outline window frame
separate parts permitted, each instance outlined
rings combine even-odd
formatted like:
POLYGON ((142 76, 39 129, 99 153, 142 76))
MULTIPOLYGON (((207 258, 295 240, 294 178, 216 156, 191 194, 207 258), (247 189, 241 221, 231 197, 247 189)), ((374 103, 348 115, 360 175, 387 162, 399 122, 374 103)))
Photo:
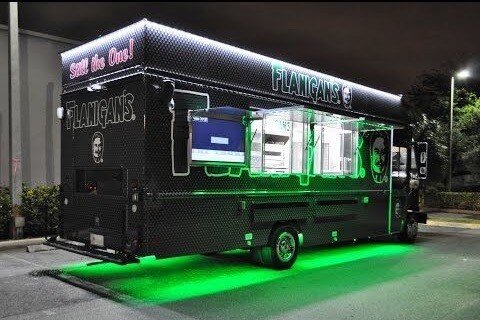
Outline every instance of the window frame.
POLYGON ((325 128, 329 127, 319 123, 320 127, 320 136, 318 141, 315 135, 315 124, 311 130, 313 138, 312 145, 313 159, 312 162, 311 174, 318 176, 354 176, 357 169, 356 161, 358 150, 358 145, 357 147, 359 133, 359 129, 345 129, 341 122, 340 135, 340 156, 338 160, 340 161, 340 171, 335 171, 325 170, 325 162, 329 163, 332 156, 330 147, 325 147, 325 144, 330 145, 330 142, 325 142, 324 138, 325 136, 325 128), (345 136, 347 130, 350 134, 351 138, 350 138, 351 166, 350 170, 346 170, 345 143, 345 136), (315 159, 319 159, 320 170, 317 170, 315 166, 316 162, 315 159), (320 150, 320 157, 316 158, 317 150, 320 150), (328 160, 325 161, 325 154, 328 153, 328 160))
MULTIPOLYGON (((340 142, 339 150, 341 155, 338 158, 340 171, 328 171, 324 169, 325 155, 326 149, 324 146, 324 132, 329 126, 320 122, 315 124, 304 121, 297 121, 290 119, 287 120, 281 119, 277 121, 286 121, 290 123, 290 136, 289 143, 290 156, 288 169, 284 172, 265 171, 265 138, 267 134, 265 129, 269 120, 275 120, 275 117, 270 117, 267 112, 260 117, 249 122, 249 130, 253 134, 247 142, 248 148, 248 158, 247 165, 250 171, 255 174, 280 175, 300 175, 323 176, 331 176, 348 177, 356 176, 358 149, 359 130, 357 127, 345 128, 344 121, 339 121, 340 128, 334 128, 339 130, 340 142), (301 123, 303 128, 302 147, 303 151, 301 163, 302 163, 302 172, 295 172, 293 167, 294 147, 294 143, 293 139, 295 123, 301 123), (252 129, 254 121, 262 121, 256 125, 261 125, 261 149, 254 152, 261 152, 261 166, 252 167, 253 143, 255 136, 252 129), (321 170, 319 172, 315 170, 315 149, 320 149, 321 155, 319 159, 321 170), (345 138, 347 134, 350 136, 350 151, 348 152, 351 156, 347 159, 345 156, 345 138), (316 139, 315 131, 316 126, 320 126, 320 140, 316 139), (350 159, 349 171, 346 169, 348 161, 350 159), (316 148, 317 144, 321 148, 316 148)), ((330 148, 328 150, 329 159, 332 156, 330 148)))

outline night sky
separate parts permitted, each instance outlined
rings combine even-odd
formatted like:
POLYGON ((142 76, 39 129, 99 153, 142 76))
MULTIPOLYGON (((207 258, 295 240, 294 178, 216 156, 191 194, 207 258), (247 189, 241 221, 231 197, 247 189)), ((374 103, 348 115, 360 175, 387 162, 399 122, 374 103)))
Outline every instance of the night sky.
MULTIPOLYGON (((478 33, 480 29, 480 4, 474 3, 205 3, 85 3, 19 3, 20 28, 32 30, 83 41, 90 40, 143 18, 210 38, 342 78, 394 93, 402 93, 406 91, 418 75, 431 69, 440 68, 450 60, 458 66, 471 68, 474 73, 480 74, 480 43, 478 33)), ((6 6, 4 3, 0 12, 0 23, 6 23, 6 6)))

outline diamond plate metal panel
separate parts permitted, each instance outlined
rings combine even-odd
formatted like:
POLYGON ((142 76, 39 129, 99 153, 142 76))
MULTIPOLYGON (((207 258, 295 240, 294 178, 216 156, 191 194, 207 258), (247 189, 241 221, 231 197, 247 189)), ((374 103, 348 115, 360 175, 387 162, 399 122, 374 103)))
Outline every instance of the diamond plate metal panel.
POLYGON ((207 198, 191 197, 177 197, 173 198, 162 198, 145 204, 146 218, 145 230, 146 242, 146 252, 162 257, 182 254, 201 253, 216 251, 223 251, 228 249, 245 247, 244 233, 248 230, 248 215, 244 214, 236 204, 238 203, 236 197, 211 197, 207 198))
POLYGON ((405 110, 401 105, 401 97, 361 85, 283 62, 218 42, 197 36, 145 20, 132 25, 68 51, 62 53, 63 83, 65 88, 78 88, 102 80, 102 77, 112 78, 116 73, 118 77, 124 76, 130 72, 142 72, 143 68, 150 72, 157 72, 180 79, 188 79, 218 87, 230 88, 240 91, 284 99, 296 103, 308 105, 314 108, 327 110, 344 114, 352 114, 387 120, 396 123, 406 122, 405 110), (125 49, 129 53, 130 40, 134 43, 134 53, 123 62, 110 66, 108 62, 111 50, 121 51, 125 49), (92 58, 103 57, 107 62, 106 67, 92 73, 92 58), (88 72, 72 79, 75 74, 75 63, 79 63, 85 58, 88 72), (283 86, 280 90, 277 86, 275 76, 284 72, 283 86), (296 89, 291 88, 293 82, 296 89), (137 66, 141 69, 131 69, 137 66), (344 88, 348 88, 346 94, 344 88))

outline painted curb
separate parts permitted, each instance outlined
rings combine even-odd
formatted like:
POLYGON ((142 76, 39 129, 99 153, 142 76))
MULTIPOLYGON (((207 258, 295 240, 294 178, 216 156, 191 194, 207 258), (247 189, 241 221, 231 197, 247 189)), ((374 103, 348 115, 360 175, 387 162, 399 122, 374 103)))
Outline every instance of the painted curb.
POLYGON ((41 237, 43 238, 34 238, 22 239, 14 240, 0 241, 0 251, 15 248, 22 247, 26 247, 30 245, 37 245, 41 244, 45 242, 45 238, 41 237))
POLYGON ((480 214, 480 211, 472 210, 456 209, 436 208, 427 208, 427 207, 423 210, 429 213, 446 213, 465 214, 480 214))
POLYGON ((134 307, 137 306, 141 306, 143 303, 139 300, 127 295, 118 292, 98 284, 84 280, 75 276, 69 275, 64 273, 60 270, 56 269, 49 269, 45 270, 39 270, 31 272, 30 275, 35 276, 48 276, 95 294, 101 297, 110 299, 117 302, 134 307))
POLYGON ((460 228, 473 229, 480 229, 480 224, 465 223, 453 222, 442 221, 434 220, 430 220, 430 218, 427 222, 427 225, 430 226, 450 227, 460 228))

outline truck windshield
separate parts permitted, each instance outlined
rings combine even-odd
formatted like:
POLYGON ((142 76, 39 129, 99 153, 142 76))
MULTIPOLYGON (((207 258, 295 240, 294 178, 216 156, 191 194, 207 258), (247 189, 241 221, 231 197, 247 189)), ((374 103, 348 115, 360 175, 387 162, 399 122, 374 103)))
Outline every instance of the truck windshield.
POLYGON ((398 147, 394 146, 392 150, 392 176, 395 177, 403 178, 407 177, 407 148, 403 147, 398 147))

